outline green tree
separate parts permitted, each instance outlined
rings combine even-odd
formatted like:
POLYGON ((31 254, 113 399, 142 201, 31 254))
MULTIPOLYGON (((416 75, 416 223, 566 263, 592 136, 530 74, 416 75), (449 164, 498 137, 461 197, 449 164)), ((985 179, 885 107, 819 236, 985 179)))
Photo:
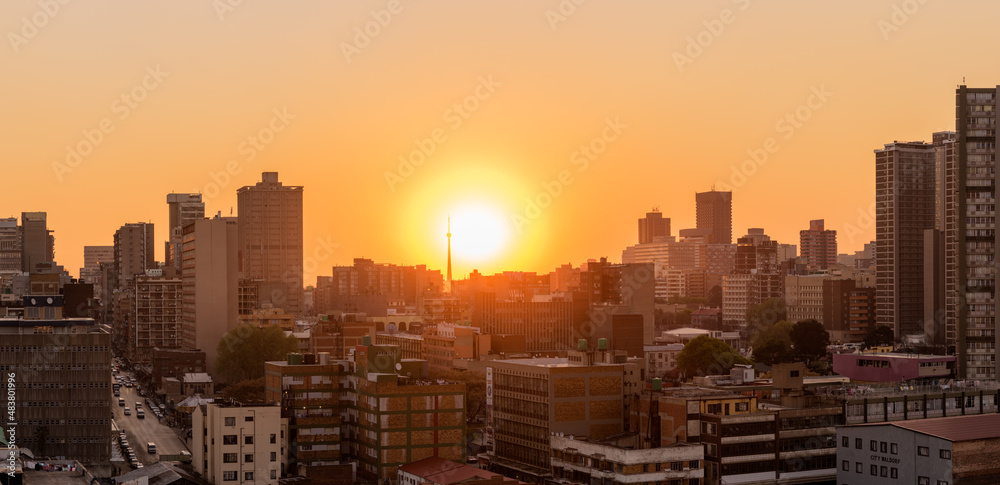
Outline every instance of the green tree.
POLYGON ((233 400, 237 402, 245 404, 254 403, 264 403, 266 399, 265 380, 264 376, 256 379, 241 381, 226 387, 221 394, 223 400, 233 400))
POLYGON ((795 353, 808 362, 822 358, 827 355, 827 347, 830 343, 829 334, 818 320, 811 319, 796 322, 793 327, 790 335, 795 353))
POLYGON ((290 335, 286 336, 283 330, 277 326, 256 327, 249 325, 241 325, 223 336, 217 347, 216 370, 226 383, 232 383, 264 377, 264 362, 269 361, 284 360, 288 353, 297 351, 298 345, 296 338, 290 335))
POLYGON ((786 320, 782 320, 773 324, 760 326, 756 329, 751 341, 751 346, 755 349, 762 346, 767 342, 771 340, 782 340, 790 350, 792 344, 792 340, 790 335, 794 324, 786 320))
POLYGON ((778 339, 772 339, 764 342, 759 346, 753 346, 753 356, 754 360, 770 366, 779 363, 793 362, 795 358, 790 347, 784 340, 778 339))
POLYGON ((736 364, 750 364, 751 362, 734 349, 722 341, 705 335, 701 335, 687 343, 678 355, 678 367, 686 376, 707 375, 713 375, 726 373, 736 364))
POLYGON ((869 331, 864 338, 864 346, 869 347, 893 345, 895 338, 894 330, 887 326, 880 326, 869 331))
POLYGON ((722 289, 720 285, 715 285, 710 289, 708 298, 707 299, 707 306, 714 308, 721 308, 722 304, 722 289))

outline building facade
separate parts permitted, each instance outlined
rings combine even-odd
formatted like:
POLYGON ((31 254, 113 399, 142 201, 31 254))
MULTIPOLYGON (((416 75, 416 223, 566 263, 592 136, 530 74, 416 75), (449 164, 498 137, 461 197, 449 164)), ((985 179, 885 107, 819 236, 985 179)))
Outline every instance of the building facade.
POLYGON ((836 230, 825 230, 823 219, 810 221, 810 229, 800 231, 800 243, 802 256, 806 261, 807 268, 814 271, 828 268, 833 265, 837 264, 837 251, 836 230))
POLYGON ((229 482, 277 485, 279 479, 284 473, 286 462, 287 420, 281 416, 281 407, 273 405, 232 405, 216 403, 210 403, 199 407, 192 413, 192 465, 195 471, 211 483, 222 484, 229 482))

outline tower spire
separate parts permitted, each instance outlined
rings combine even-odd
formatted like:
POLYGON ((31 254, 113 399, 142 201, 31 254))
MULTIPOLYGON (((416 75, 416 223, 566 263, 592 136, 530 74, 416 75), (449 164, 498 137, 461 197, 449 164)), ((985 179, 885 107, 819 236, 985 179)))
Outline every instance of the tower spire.
POLYGON ((448 229, 447 236, 448 240, 447 255, 447 275, 448 291, 450 294, 452 287, 452 273, 451 250, 451 244, 450 240, 452 235, 450 229, 450 214, 448 217, 448 229))

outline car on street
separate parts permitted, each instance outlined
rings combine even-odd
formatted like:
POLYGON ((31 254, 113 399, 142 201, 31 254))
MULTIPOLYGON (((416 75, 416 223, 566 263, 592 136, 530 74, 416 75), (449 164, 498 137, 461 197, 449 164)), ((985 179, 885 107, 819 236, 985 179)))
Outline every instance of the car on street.
POLYGON ((129 407, 126 406, 124 409, 124 414, 125 416, 129 416, 131 415, 131 411, 129 407))

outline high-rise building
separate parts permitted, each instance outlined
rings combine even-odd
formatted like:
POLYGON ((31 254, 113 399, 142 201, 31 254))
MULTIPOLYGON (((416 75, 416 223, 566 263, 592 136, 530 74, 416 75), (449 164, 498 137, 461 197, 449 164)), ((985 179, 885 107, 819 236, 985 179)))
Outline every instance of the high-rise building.
POLYGON ((732 191, 725 192, 712 190, 708 192, 696 193, 696 227, 700 229, 712 229, 712 242, 718 244, 732 244, 732 191))
POLYGON ((212 219, 201 219, 188 224, 183 229, 183 246, 181 256, 181 272, 183 303, 182 347, 187 350, 199 349, 205 351, 207 364, 210 373, 214 372, 214 367, 217 356, 217 346, 223 335, 237 326, 239 321, 238 306, 239 273, 238 268, 238 243, 239 223, 236 217, 216 217, 212 219))
POLYGON ((664 218, 658 209, 654 208, 651 212, 647 213, 646 217, 638 219, 638 230, 639 244, 657 242, 658 238, 671 237, 670 218, 664 218))
POLYGON ((84 246, 84 265, 80 270, 79 276, 84 282, 94 284, 94 296, 99 299, 103 297, 103 282, 100 263, 114 263, 114 246, 84 246))
POLYGON ((876 178, 876 252, 877 325, 893 327, 897 339, 924 335, 923 307, 924 291, 924 230, 934 228, 935 206, 935 150, 932 144, 921 142, 894 142, 875 152, 876 178))
POLYGON ((22 271, 28 272, 34 269, 36 263, 54 262, 54 237, 51 230, 47 229, 47 214, 43 212, 22 212, 21 222, 22 262, 22 271))
POLYGON ((150 223, 139 222, 137 223, 127 223, 115 232, 114 239, 114 256, 115 272, 117 280, 113 283, 116 288, 124 289, 127 285, 128 280, 133 278, 137 275, 144 275, 147 269, 156 269, 156 264, 154 258, 154 225, 150 223))
POLYGON ((181 345, 182 315, 182 298, 181 279, 177 277, 151 276, 137 276, 135 283, 133 310, 135 315, 129 320, 133 328, 130 333, 133 337, 128 346, 130 363, 151 362, 153 349, 179 349, 181 345))
POLYGON ((997 277, 995 258, 997 253, 996 197, 997 137, 997 96, 1000 91, 1000 86, 985 88, 969 88, 963 85, 956 90, 957 168, 947 170, 946 192, 955 194, 957 200, 950 206, 957 211, 952 219, 945 215, 945 243, 948 247, 947 254, 957 254, 955 275, 947 289, 946 316, 957 315, 956 347, 958 355, 958 371, 960 378, 995 379, 1000 375, 1000 360, 997 355, 1000 344, 1000 335, 997 331, 996 293, 997 277), (949 218, 955 221, 954 230, 950 230, 949 218))
POLYGON ((723 324, 730 328, 743 327, 746 323, 746 310, 768 299, 782 298, 784 283, 777 256, 779 244, 764 233, 762 228, 750 228, 746 236, 739 238, 737 243, 733 273, 723 277, 723 324))
POLYGON ((303 312, 303 186, 285 186, 279 181, 277 172, 263 172, 261 181, 255 185, 242 187, 237 192, 239 223, 239 252, 241 260, 241 268, 244 278, 261 281, 258 304, 270 303, 291 313, 303 312))
MULTIPOLYGON (((16 442, 23 447, 30 449, 38 456, 60 457, 85 463, 107 463, 111 458, 110 428, 111 424, 111 336, 90 318, 62 318, 62 295, 35 296, 23 297, 24 318, 0 318, 0 368, 14 375, 16 388, 9 403, 16 418, 4 421, 16 421, 16 442), (45 443, 39 442, 41 427, 47 431, 45 443)), ((8 427, 4 426, 4 438, 8 427)))
POLYGON ((167 195, 167 201, 169 209, 169 216, 167 230, 168 241, 166 243, 164 255, 165 266, 171 267, 179 273, 180 269, 180 254, 182 250, 182 230, 183 226, 196 220, 204 218, 205 214, 204 204, 201 194, 193 193, 172 193, 167 195))
POLYGON ((20 272, 22 269, 22 246, 21 233, 17 218, 12 217, 0 219, 0 271, 9 272, 20 272))
POLYGON ((812 271, 826 269, 837 263, 837 251, 836 230, 825 230, 823 218, 818 220, 810 220, 810 229, 800 231, 800 243, 802 256, 805 260, 808 269, 812 271))

